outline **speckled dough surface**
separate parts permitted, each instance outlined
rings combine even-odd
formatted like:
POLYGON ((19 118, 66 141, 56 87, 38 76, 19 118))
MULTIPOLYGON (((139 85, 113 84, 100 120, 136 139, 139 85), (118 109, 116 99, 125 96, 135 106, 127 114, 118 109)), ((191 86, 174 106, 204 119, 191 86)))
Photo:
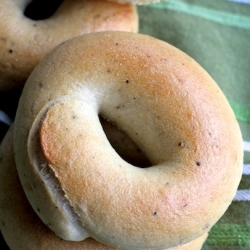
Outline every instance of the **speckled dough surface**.
POLYGON ((1 59, 0 64, 0 91, 4 91, 19 87, 22 87, 30 73, 44 55, 57 45, 70 38, 87 33, 108 30, 116 30, 138 32, 138 19, 136 7, 129 4, 118 4, 113 2, 102 0, 78 0, 74 1, 68 0, 64 0, 55 13, 47 19, 38 21, 27 18, 23 13, 30 0, 0 0, 0 55, 1 59))
MULTIPOLYGON (((114 250, 116 249, 103 244, 102 244, 90 238, 80 242, 76 242, 64 241, 57 236, 44 224, 42 222, 33 210, 24 194, 19 178, 17 174, 13 148, 13 128, 12 126, 5 137, 3 142, 0 146, 0 223, 0 229, 11 250, 32 250, 37 249, 56 250, 54 249, 67 250, 71 249, 78 250, 114 250)), ((206 234, 187 244, 171 249, 172 250, 200 250, 203 243, 207 236, 206 234)))
POLYGON ((101 32, 76 38, 62 44, 48 54, 32 73, 25 86, 20 101, 15 122, 14 147, 18 172, 23 187, 30 203, 41 219, 60 237, 67 240, 81 241, 89 237, 114 247, 125 249, 160 249, 173 247, 193 240, 209 231, 228 208, 236 192, 242 174, 242 140, 240 130, 234 115, 225 97, 217 85, 205 71, 192 59, 181 51, 162 41, 145 35, 126 32, 101 32), (127 135, 143 152, 151 164, 149 168, 139 168, 130 164, 121 158, 109 143, 100 123, 99 116, 113 123, 127 135))

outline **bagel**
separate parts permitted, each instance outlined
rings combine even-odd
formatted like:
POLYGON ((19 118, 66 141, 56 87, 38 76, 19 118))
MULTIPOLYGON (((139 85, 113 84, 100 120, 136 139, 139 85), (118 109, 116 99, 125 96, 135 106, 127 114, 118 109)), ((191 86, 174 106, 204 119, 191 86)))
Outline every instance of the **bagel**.
POLYGON ((66 40, 86 33, 109 30, 121 30, 134 32, 138 32, 138 14, 135 6, 129 4, 123 5, 103 0, 64 0, 55 13, 49 18, 42 20, 32 20, 24 15, 24 11, 30 0, 0 0, 0 53, 1 57, 0 66, 0 91, 8 91, 23 86, 26 80, 33 69, 45 54, 58 44, 66 40))
POLYGON ((232 202, 241 178, 243 161, 242 138, 239 126, 232 110, 226 98, 218 86, 201 66, 186 54, 165 42, 146 35, 119 31, 93 33, 72 39, 58 46, 42 60, 32 73, 26 83, 19 102, 14 129, 14 148, 18 173, 27 198, 39 217, 61 238, 72 241, 80 241, 90 237, 105 244, 121 249, 161 249, 174 247, 191 241, 208 232, 224 213, 232 202), (149 167, 141 168, 133 165, 125 160, 114 150, 101 126, 99 116, 114 125, 126 134, 144 154, 150 163, 149 167))
MULTIPOLYGON (((49 229, 42 222, 31 207, 23 191, 16 169, 13 146, 13 127, 11 127, 5 137, 3 142, 0 146, 0 222, 0 229, 11 250, 30 250, 39 249, 54 250, 58 249, 63 250, 67 250, 71 249, 78 250, 114 250, 115 248, 104 245, 90 238, 80 242, 74 242, 64 241, 57 236, 49 229)), ((208 234, 205 234, 193 241, 184 245, 171 249, 172 250, 200 250, 208 234)))

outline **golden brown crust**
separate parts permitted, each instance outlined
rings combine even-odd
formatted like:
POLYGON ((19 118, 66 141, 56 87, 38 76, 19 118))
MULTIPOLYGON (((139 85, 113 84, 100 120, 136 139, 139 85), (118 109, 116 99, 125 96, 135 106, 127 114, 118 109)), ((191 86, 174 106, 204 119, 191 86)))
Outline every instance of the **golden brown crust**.
MULTIPOLYGON (((0 230, 11 250, 32 250, 37 249, 50 250, 54 250, 58 249, 63 250, 67 250, 71 249, 76 250, 111 250, 116 248, 114 248, 104 245, 90 238, 87 239, 81 242, 71 242, 62 240, 43 224, 30 205, 24 193, 16 170, 13 146, 13 127, 11 127, 0 146, 0 230)), ((172 250, 200 250, 207 236, 207 233, 201 237, 187 244, 171 249, 172 250)))
POLYGON ((109 0, 115 2, 122 4, 128 4, 128 3, 136 5, 145 5, 150 3, 154 3, 161 2, 161 0, 109 0))
POLYGON ((79 0, 73 1, 69 0, 65 0, 53 16, 47 19, 37 21, 27 18, 22 14, 29 0, 16 1, 0 0, 0 18, 1 16, 0 29, 0 53, 1 57, 0 66, 0 91, 8 90, 22 86, 33 69, 45 54, 57 45, 66 40, 86 33, 109 30, 118 30, 136 32, 138 31, 138 17, 136 7, 129 4, 121 5, 113 2, 101 0, 79 0))
POLYGON ((36 249, 51 250, 59 249, 62 250, 70 250, 68 249, 81 250, 110 250, 114 248, 99 243, 90 238, 82 242, 71 242, 62 240, 52 232, 49 228, 45 226, 30 206, 24 193, 16 171, 13 147, 13 128, 11 128, 5 138, 0 147, 0 223, 0 229, 7 243, 11 250, 32 250, 36 249))
POLYGON ((27 82, 18 107, 15 131, 15 150, 20 178, 27 196, 34 209, 40 208, 39 217, 64 239, 78 240, 90 237, 109 245, 126 249, 156 249, 173 247, 190 241, 209 231, 227 209, 235 194, 242 174, 242 140, 240 130, 234 115, 223 93, 207 73, 192 59, 167 43, 145 35, 122 32, 103 32, 79 37, 60 45, 42 61, 32 74, 27 82), (120 158, 110 145, 103 131, 98 118, 99 114, 114 123, 134 141, 150 161, 152 167, 141 169, 133 166, 120 158), (47 185, 38 185, 43 181, 47 185))

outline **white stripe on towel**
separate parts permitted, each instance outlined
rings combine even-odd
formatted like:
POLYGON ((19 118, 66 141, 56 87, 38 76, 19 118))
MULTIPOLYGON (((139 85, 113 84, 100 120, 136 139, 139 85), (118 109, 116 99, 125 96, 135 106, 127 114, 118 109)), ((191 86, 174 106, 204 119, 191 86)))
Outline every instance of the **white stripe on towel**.
POLYGON ((250 201, 250 190, 238 190, 234 199, 234 201, 250 201))
POLYGON ((246 4, 250 4, 250 0, 229 0, 230 2, 234 2, 246 4))
POLYGON ((248 141, 243 141, 243 147, 244 151, 249 152, 250 152, 250 142, 248 141))
POLYGON ((243 175, 250 175, 250 164, 244 164, 243 167, 243 175))
MULTIPOLYGON (((249 202, 250 200, 250 189, 246 189, 242 190, 237 190, 234 200, 235 201, 245 201, 249 202)), ((250 175, 250 164, 243 164, 243 175, 250 175)), ((248 141, 243 141, 243 147, 245 152, 250 152, 250 142, 248 141)))
POLYGON ((0 110, 0 121, 10 126, 12 123, 12 121, 7 114, 0 110))

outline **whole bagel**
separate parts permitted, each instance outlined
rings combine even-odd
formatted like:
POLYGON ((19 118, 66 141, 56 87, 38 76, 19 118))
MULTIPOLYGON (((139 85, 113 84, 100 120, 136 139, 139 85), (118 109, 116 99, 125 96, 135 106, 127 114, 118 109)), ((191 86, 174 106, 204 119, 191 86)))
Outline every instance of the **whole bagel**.
POLYGON ((31 74, 25 86, 19 103, 15 124, 15 141, 14 148, 18 172, 21 182, 29 201, 42 220, 60 237, 66 240, 79 241, 91 237, 98 241, 114 247, 125 249, 164 249, 187 243, 209 231, 223 214, 231 203, 241 178, 243 156, 241 132, 232 110, 222 92, 206 71, 187 55, 171 45, 150 36, 126 32, 98 32, 72 39, 60 45, 47 55, 31 74), (100 116, 115 125, 127 135, 145 155, 150 163, 150 167, 140 168, 129 163, 117 154, 107 138, 100 123, 100 116))
POLYGON ((116 30, 138 32, 138 14, 135 6, 128 4, 123 5, 108 1, 102 0, 64 0, 55 13, 49 18, 42 20, 32 20, 24 15, 25 8, 29 4, 30 0, 0 0, 0 55, 1 59, 0 64, 0 91, 8 91, 15 88, 22 87, 31 72, 45 54, 57 45, 66 40, 77 36, 92 32, 111 30, 116 30))
MULTIPOLYGON (((28 201, 23 191, 16 169, 13 146, 13 127, 11 127, 0 146, 0 225, 0 230, 11 250, 32 250, 36 249, 51 250, 67 250, 71 249, 78 250, 115 250, 115 248, 102 244, 90 238, 80 242, 76 242, 64 241, 57 236, 44 224, 42 222, 33 210, 28 201)), ((173 250, 200 250, 208 234, 205 234, 193 241, 183 245, 170 249, 173 250)), ((115 140, 119 140, 120 136, 115 140)), ((133 152, 131 157, 134 157, 133 152)))

